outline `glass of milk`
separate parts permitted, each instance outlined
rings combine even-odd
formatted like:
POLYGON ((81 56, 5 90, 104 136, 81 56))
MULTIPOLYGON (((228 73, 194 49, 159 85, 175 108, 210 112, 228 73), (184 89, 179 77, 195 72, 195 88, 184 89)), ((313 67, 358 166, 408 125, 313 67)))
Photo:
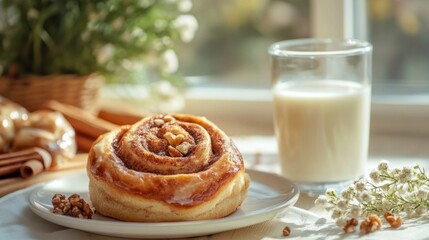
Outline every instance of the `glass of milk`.
POLYGON ((368 156, 371 84, 371 65, 372 47, 370 43, 358 40, 301 39, 278 42, 273 44, 268 48, 271 59, 271 67, 274 110, 274 123, 278 146, 281 165, 282 175, 295 182, 303 192, 320 193, 331 187, 339 189, 349 184, 351 180, 361 177, 364 173, 368 156))

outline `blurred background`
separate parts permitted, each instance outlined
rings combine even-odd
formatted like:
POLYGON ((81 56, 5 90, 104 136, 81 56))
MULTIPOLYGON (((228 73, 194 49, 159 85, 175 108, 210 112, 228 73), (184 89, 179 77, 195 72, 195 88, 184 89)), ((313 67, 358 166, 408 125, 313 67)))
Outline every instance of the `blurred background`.
POLYGON ((217 85, 222 85, 226 84, 232 87, 265 88, 270 88, 269 58, 267 52, 269 45, 277 41, 296 38, 311 38, 310 25, 310 0, 253 0, 245 1, 235 0, 229 1, 225 0, 215 1, 201 0, 203 1, 194 1, 193 13, 199 21, 199 31, 191 45, 178 45, 178 51, 181 61, 181 71, 192 80, 197 81, 199 76, 204 76, 198 84, 217 85))
POLYGON ((90 86, 96 91, 102 85, 102 103, 112 108, 119 99, 145 113, 166 112, 186 112, 209 117, 223 117, 217 121, 254 119, 257 123, 271 125, 272 120, 268 47, 276 41, 300 38, 324 37, 335 38, 358 38, 369 41, 374 45, 373 60, 373 100, 397 104, 409 103, 421 105, 429 105, 429 14, 429 2, 424 0, 307 0, 158 0, 94 0, 90 1, 68 0, 63 3, 51 0, 0 0, 0 94, 17 101, 27 107, 43 96, 68 97, 64 101, 77 100, 72 103, 89 109, 97 103, 96 93, 88 93, 83 97, 70 95, 90 86), (94 73, 104 76, 104 82, 76 80, 75 75, 91 77, 94 73), (44 83, 40 78, 30 80, 29 76, 60 75, 51 83, 44 83), (67 82, 63 74, 74 75, 67 82), (76 83, 80 83, 78 90, 72 90, 76 83), (259 113, 257 117, 253 116, 256 108, 259 113), (26 96, 33 96, 24 103, 26 96))
MULTIPOLYGON (((179 45, 178 50, 181 66, 180 68, 184 75, 190 77, 209 76, 201 82, 208 85, 228 84, 233 87, 249 87, 266 88, 270 86, 268 62, 266 50, 271 43, 281 40, 297 38, 307 38, 312 36, 311 16, 311 7, 312 1, 304 0, 281 0, 217 1, 202 0, 194 2, 194 8, 192 12, 198 20, 200 27, 192 45, 179 45)), ((374 45, 373 64, 373 94, 396 94, 429 93, 429 14, 429 2, 424 0, 367 0, 366 9, 367 13, 362 15, 366 17, 366 38, 374 45)), ((361 18, 354 21, 362 21, 361 18)))

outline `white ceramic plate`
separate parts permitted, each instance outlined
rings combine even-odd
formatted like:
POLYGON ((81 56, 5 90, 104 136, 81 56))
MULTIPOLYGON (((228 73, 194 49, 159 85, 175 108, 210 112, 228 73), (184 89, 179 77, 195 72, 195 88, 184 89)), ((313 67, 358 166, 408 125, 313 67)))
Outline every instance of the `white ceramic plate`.
POLYGON ((71 175, 53 181, 41 187, 36 189, 31 193, 29 198, 30 206, 34 213, 47 220, 59 225, 67 227, 104 235, 123 237, 142 238, 178 238, 207 235, 248 226, 256 224, 273 218, 276 214, 293 205, 297 200, 299 196, 299 191, 296 185, 288 180, 277 175, 251 170, 245 170, 251 176, 251 182, 249 192, 247 198, 236 212, 224 218, 211 220, 180 222, 152 223, 142 223, 126 222, 120 221, 97 214, 94 215, 93 219, 81 219, 55 214, 52 213, 51 197, 56 193, 61 193, 68 196, 74 193, 78 193, 87 201, 89 201, 88 188, 88 179, 85 172, 71 175))

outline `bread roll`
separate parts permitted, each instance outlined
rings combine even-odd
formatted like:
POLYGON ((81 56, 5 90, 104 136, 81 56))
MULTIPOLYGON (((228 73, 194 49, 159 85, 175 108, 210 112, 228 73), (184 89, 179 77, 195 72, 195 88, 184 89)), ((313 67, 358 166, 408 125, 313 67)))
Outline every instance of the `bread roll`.
POLYGON ((89 192, 91 201, 97 212, 123 221, 150 222, 184 221, 220 218, 233 213, 242 203, 247 193, 250 180, 245 170, 242 156, 228 136, 207 119, 190 115, 158 115, 145 118, 131 126, 126 126, 101 136, 96 140, 89 153, 87 168, 87 173, 89 177, 89 192))

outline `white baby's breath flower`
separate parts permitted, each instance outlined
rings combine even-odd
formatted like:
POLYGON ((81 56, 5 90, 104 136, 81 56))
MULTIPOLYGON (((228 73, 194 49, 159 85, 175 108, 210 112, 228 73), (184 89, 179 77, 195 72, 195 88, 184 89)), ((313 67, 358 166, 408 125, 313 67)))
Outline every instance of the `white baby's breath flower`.
POLYGON ((414 215, 417 217, 421 216, 422 215, 428 211, 427 207, 421 205, 417 207, 414 211, 414 215))
POLYGON ((320 199, 325 199, 329 202, 325 206, 325 210, 331 213, 331 217, 336 220, 338 226, 343 227, 346 220, 367 217, 372 214, 382 216, 387 212, 391 212, 396 215, 407 215, 407 217, 418 217, 428 213, 429 209, 429 178, 425 175, 425 171, 420 166, 397 168, 390 170, 386 161, 382 161, 378 165, 377 169, 373 170, 368 177, 357 180, 342 192, 340 196, 336 195, 335 191, 331 189, 327 190, 324 197, 320 197, 320 199))
POLYGON ((198 28, 198 23, 195 17, 191 15, 180 15, 174 20, 173 25, 179 32, 180 37, 183 42, 190 42, 194 37, 195 33, 198 28))
POLYGON ((355 184, 355 189, 359 192, 364 191, 366 186, 365 187, 365 182, 361 179, 359 180, 356 182, 355 182, 354 186, 355 184))
POLYGON ((172 41, 170 37, 164 36, 161 40, 162 43, 166 46, 173 44, 172 43, 172 41))
POLYGON ((387 192, 391 190, 391 184, 389 183, 387 183, 380 186, 380 187, 383 191, 387 192))
POLYGON ((153 4, 154 0, 139 0, 138 2, 138 6, 143 7, 141 8, 146 8, 151 6, 153 4))
POLYGON ((416 194, 417 199, 420 200, 427 200, 427 199, 429 195, 429 191, 427 187, 424 186, 419 189, 418 190, 416 194))
POLYGON ((403 170, 402 168, 400 175, 399 173, 399 178, 400 182, 404 183, 411 179, 412 177, 413 172, 411 168, 407 167, 403 167, 403 170))
POLYGON ((189 12, 192 8, 193 5, 191 0, 178 0, 177 3, 177 7, 180 12, 189 12))
POLYGON ((397 168, 395 168, 391 171, 391 175, 395 178, 397 178, 401 172, 401 169, 397 168))
MULTIPOLYGON (((404 195, 408 193, 408 185, 404 184, 399 184, 398 182, 396 190, 399 195, 404 195)), ((399 180, 399 177, 398 178, 399 180)))
POLYGON ((136 70, 141 69, 142 65, 143 65, 141 61, 132 61, 128 59, 125 59, 121 61, 121 64, 124 69, 128 71, 138 71, 136 70))
POLYGON ((328 202, 327 197, 324 195, 319 195, 317 199, 316 199, 314 203, 315 203, 316 206, 321 207, 325 207, 325 206, 328 202))
POLYGON ((355 194, 355 190, 353 186, 351 186, 353 185, 349 186, 346 190, 342 192, 342 197, 346 200, 351 200, 355 194))
POLYGON ((414 215, 414 208, 410 206, 405 206, 404 209, 405 214, 406 212, 407 217, 413 217, 414 215))
POLYGON ((362 192, 358 195, 358 201, 362 203, 367 203, 371 201, 372 199, 372 197, 368 192, 364 191, 362 192))
POLYGON ((337 208, 333 210, 331 217, 333 219, 337 219, 341 217, 343 213, 340 209, 337 208))
POLYGON ((384 198, 382 199, 381 200, 380 210, 383 212, 391 211, 390 210, 392 207, 392 202, 391 202, 385 198, 384 198))
POLYGON ((409 179, 410 181, 410 175, 404 172, 403 172, 399 174, 399 182, 402 183, 406 183, 409 179))
POLYGON ((146 32, 142 29, 137 27, 133 29, 130 34, 130 40, 132 39, 138 43, 143 44, 145 43, 148 37, 146 32))
POLYGON ((353 218, 358 219, 361 213, 361 208, 360 206, 356 204, 352 204, 351 207, 349 215, 350 218, 353 218))
POLYGON ((334 188, 328 188, 327 190, 326 188, 325 194, 328 196, 336 196, 336 192, 334 188))
POLYGON ((377 209, 383 209, 383 203, 381 199, 377 199, 374 203, 374 207, 377 209))
POLYGON ((403 166, 402 173, 403 173, 407 175, 411 175, 412 171, 413 170, 409 167, 405 166, 404 168, 403 166))
POLYGON ((160 64, 162 71, 163 71, 167 73, 173 73, 177 71, 179 65, 177 56, 173 50, 171 49, 167 50, 161 55, 161 60, 160 64))
POLYGON ((380 171, 386 171, 388 170, 389 162, 385 160, 382 160, 378 165, 377 169, 380 171))
POLYGON ((325 197, 326 196, 328 202, 337 202, 338 197, 336 192, 335 189, 331 188, 328 188, 325 193, 325 197))
POLYGON ((112 44, 106 44, 99 49, 96 54, 97 58, 97 63, 101 64, 105 64, 106 62, 110 60, 114 53, 114 48, 112 44))
POLYGON ((347 209, 348 205, 347 206, 347 201, 343 199, 341 201, 340 199, 337 203, 337 208, 343 210, 343 211, 347 209))
POLYGON ((168 24, 166 23, 168 22, 162 19, 157 19, 154 24, 156 30, 158 31, 162 31, 166 28, 168 24))
POLYGON ((374 170, 370 172, 369 177, 375 182, 373 183, 377 183, 381 181, 380 175, 378 171, 376 170, 374 170))

